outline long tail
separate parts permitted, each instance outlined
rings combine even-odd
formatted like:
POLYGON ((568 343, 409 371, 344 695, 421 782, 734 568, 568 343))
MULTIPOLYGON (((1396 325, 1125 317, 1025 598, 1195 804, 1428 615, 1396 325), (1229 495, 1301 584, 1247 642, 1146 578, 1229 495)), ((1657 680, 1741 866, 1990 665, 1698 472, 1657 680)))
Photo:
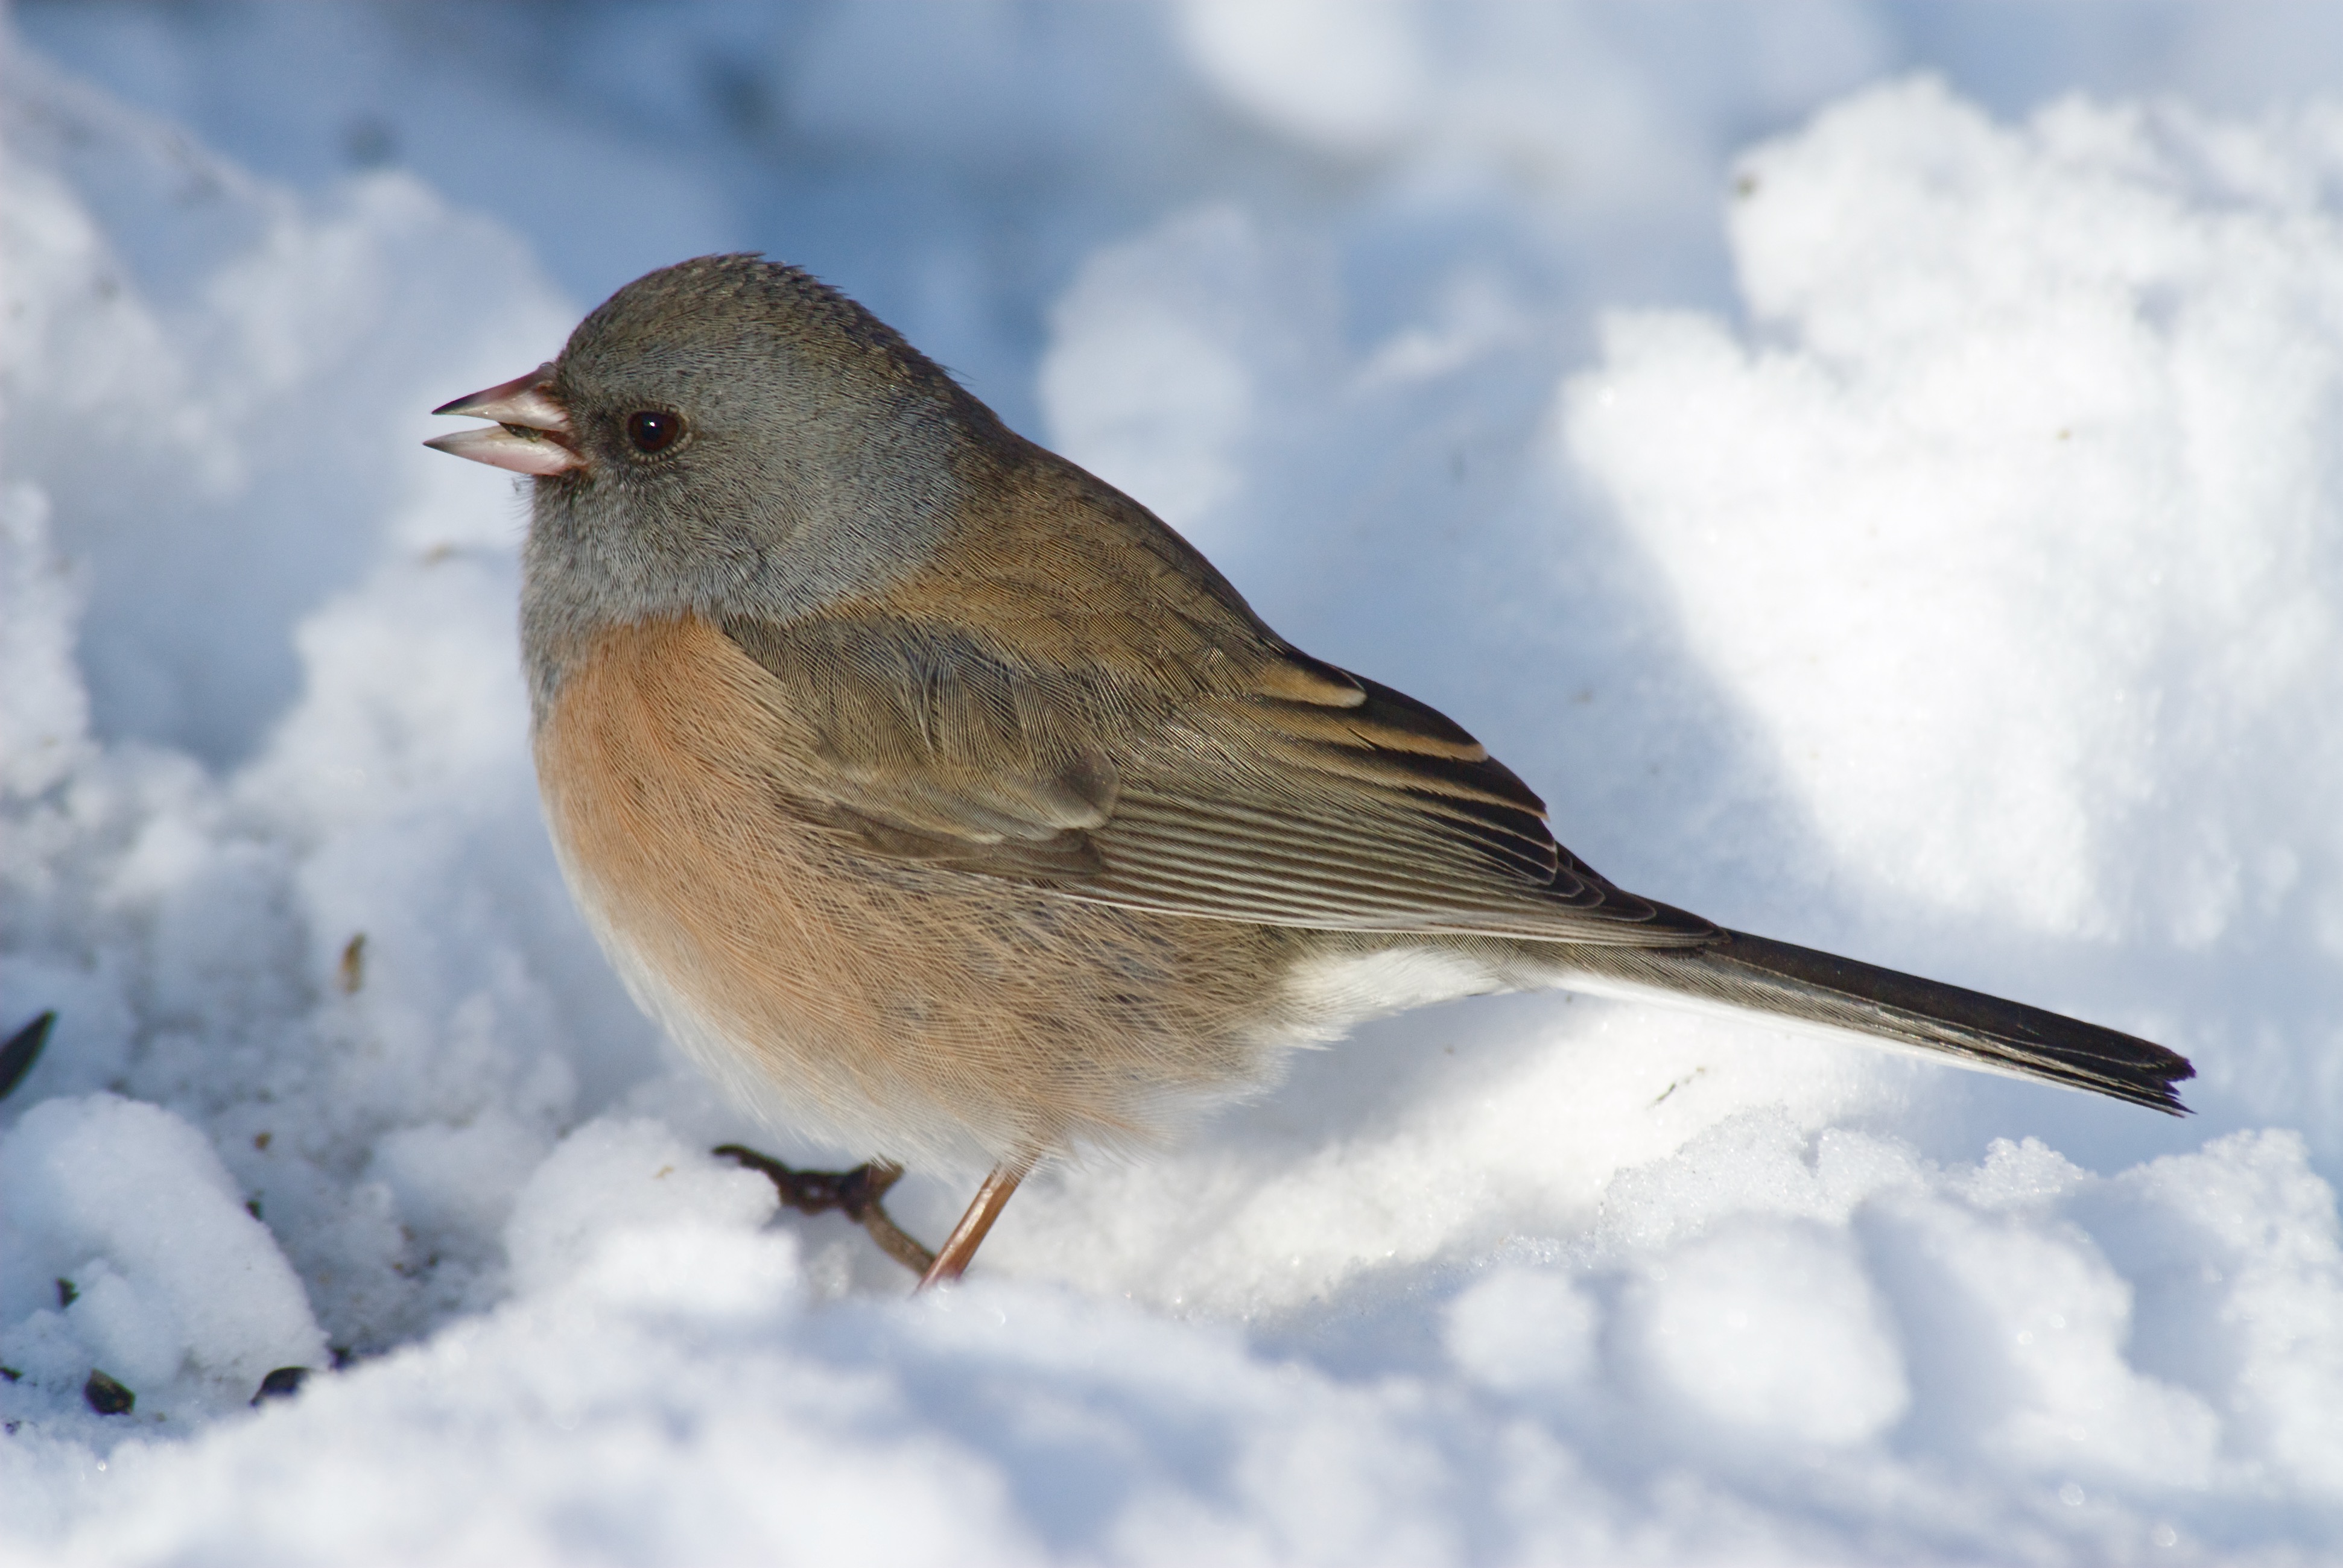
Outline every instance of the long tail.
POLYGON ((1972 1066, 2048 1080, 2177 1115, 2187 1113, 2173 1086, 2196 1075, 2187 1059, 2147 1040, 2021 1004, 1745 933, 1726 930, 1714 946, 1666 949, 1572 947, 1572 975, 1594 982, 1585 989, 1671 995, 1869 1036, 1952 1056, 1972 1066))

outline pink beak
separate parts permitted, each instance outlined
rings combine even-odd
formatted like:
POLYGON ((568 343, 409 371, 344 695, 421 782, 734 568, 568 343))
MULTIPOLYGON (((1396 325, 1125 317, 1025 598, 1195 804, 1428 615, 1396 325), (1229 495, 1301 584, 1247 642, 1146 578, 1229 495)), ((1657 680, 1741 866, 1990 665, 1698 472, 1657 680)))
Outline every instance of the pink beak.
POLYGON ((551 389, 552 365, 548 363, 508 382, 455 399, 433 410, 435 415, 467 416, 496 421, 493 426, 459 431, 429 439, 424 445, 449 454, 522 474, 548 477, 587 467, 587 459, 569 444, 572 432, 568 411, 551 389))

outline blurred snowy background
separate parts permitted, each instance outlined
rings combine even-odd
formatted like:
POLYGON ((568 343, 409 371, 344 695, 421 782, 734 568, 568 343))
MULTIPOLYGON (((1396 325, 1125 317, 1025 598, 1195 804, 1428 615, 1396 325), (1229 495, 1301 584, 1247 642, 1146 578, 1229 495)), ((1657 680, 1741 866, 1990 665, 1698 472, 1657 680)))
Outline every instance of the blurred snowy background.
MULTIPOLYGON (((2343 8, 2254 4, 975 4, 16 5, 0 84, 0 1033, 55 1008, 55 1040, 0 1114, 0 1553, 7 1562, 2318 1562, 2343 1544, 2343 8), (924 1301, 843 1221, 774 1215, 769 1189, 702 1152, 734 1137, 811 1161, 850 1156, 747 1124, 664 1051, 571 914, 538 824, 510 628, 521 502, 501 477, 420 449, 431 406, 548 358, 583 308, 653 266, 739 247, 804 264, 868 303, 1024 429, 1136 494, 1201 544, 1287 636, 1453 713, 1549 798, 1562 839, 1615 879, 1733 923, 2072 1011, 2169 1042, 2198 1062, 2190 1121, 1737 1025, 1555 995, 1463 1003, 1372 1027, 1159 1161, 1051 1172, 1019 1196, 965 1290, 924 1301), (247 1408, 265 1372, 318 1368, 297 1397, 247 1408)), ((897 1214, 940 1236, 965 1181, 920 1172, 897 1214)))

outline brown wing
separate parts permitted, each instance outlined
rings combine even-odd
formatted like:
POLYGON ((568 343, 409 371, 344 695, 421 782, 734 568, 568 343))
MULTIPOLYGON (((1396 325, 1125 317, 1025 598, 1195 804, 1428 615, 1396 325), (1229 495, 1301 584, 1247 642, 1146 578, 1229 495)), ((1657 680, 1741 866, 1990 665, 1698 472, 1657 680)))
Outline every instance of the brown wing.
POLYGON ((723 629, 776 680, 775 699, 808 741, 808 756, 776 761, 775 787, 792 805, 875 856, 1043 884, 1071 898, 1204 918, 1328 930, 1468 932, 1629 946, 1698 944, 1715 939, 1713 927, 1617 890, 1554 842, 1540 799, 1461 728, 1423 703, 1288 649, 1192 690, 1137 689, 1100 672, 1023 667, 975 636, 875 618, 789 625, 734 618, 723 629))

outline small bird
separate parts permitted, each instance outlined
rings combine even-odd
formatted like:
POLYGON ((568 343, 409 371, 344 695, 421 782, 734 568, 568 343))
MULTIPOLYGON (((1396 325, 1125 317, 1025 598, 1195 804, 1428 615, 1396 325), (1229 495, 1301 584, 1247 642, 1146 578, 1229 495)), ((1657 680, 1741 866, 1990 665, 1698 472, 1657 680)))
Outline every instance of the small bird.
POLYGON ((1457 723, 1390 687, 1308 656, 1274 633, 1207 559, 1137 501, 1018 434, 870 312, 799 268, 735 254, 693 259, 632 282, 587 317, 552 363, 434 411, 493 421, 427 444, 534 478, 520 609, 536 763, 550 837, 576 900, 635 998, 727 1090, 761 1113, 810 1125, 875 1157, 852 1172, 798 1172, 731 1146, 802 1208, 842 1207, 930 1283, 959 1277, 1023 1176, 1081 1148, 1157 1145, 1190 1114, 1270 1081, 1284 1050, 1383 1012, 1463 995, 1557 986, 1749 1012, 2097 1091, 2177 1114, 2188 1061, 2152 1042, 2026 1006, 1737 931, 1614 886, 1555 841, 1541 799, 1457 723), (931 1255, 891 1224, 880 1201, 906 1161, 976 1158, 991 1171, 948 1241, 931 1255))

